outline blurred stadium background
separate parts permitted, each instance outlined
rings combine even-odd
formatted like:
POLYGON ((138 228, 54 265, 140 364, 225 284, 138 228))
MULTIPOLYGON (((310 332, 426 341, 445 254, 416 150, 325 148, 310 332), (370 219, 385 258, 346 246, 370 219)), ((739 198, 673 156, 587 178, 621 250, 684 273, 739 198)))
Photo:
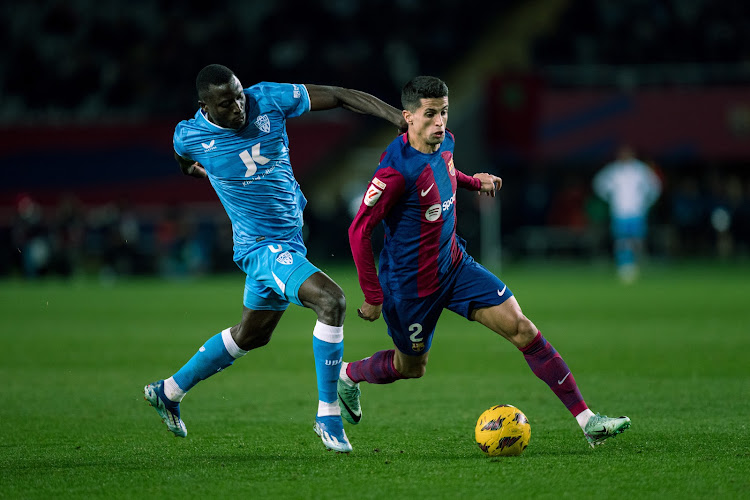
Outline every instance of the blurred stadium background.
MULTIPOLYGON (((650 215, 649 250, 654 260, 697 258, 747 261, 750 256, 750 2, 705 0, 549 0, 484 2, 435 0, 188 1, 162 0, 38 0, 2 3, 0 70, 0 161, 8 174, 0 189, 0 276, 24 277, 96 275, 108 280, 121 275, 185 276, 235 270, 231 257, 231 227, 209 184, 181 175, 172 157, 171 135, 177 121, 191 117, 197 108, 193 77, 206 64, 217 62, 233 68, 245 86, 264 80, 337 85, 365 90, 398 107, 401 85, 417 74, 438 75, 451 86, 451 129, 457 134, 456 163, 464 172, 491 171, 505 179, 499 203, 486 204, 464 192, 459 199, 459 233, 469 241, 470 251, 490 265, 530 258, 568 258, 606 261, 610 254, 606 207, 592 195, 590 180, 622 144, 629 144, 660 173, 665 190, 650 215)), ((292 162, 310 204, 305 216, 311 260, 350 261, 346 229, 380 154, 395 132, 375 119, 335 110, 289 121, 292 162)))

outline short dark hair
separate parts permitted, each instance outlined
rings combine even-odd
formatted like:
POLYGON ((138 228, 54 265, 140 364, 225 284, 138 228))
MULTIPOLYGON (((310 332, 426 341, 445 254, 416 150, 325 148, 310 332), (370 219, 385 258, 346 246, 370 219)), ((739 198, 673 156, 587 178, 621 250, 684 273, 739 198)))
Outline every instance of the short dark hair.
POLYGON ((203 100, 211 85, 222 85, 231 82, 234 72, 225 66, 218 64, 211 64, 204 67, 198 74, 196 78, 196 87, 199 99, 203 100))
POLYGON ((401 97, 401 102, 404 109, 413 112, 421 106, 421 99, 426 98, 438 98, 447 97, 449 92, 448 87, 445 82, 436 77, 430 76, 417 76, 410 81, 403 87, 401 97))

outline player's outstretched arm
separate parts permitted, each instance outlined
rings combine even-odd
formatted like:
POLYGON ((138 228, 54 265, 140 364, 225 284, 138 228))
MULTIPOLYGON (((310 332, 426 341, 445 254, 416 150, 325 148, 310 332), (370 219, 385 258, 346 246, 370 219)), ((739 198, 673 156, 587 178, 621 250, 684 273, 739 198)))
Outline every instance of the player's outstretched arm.
POLYGON ((358 90, 348 89, 340 87, 306 84, 310 98, 311 110, 315 111, 331 109, 339 107, 362 114, 367 114, 379 117, 388 121, 402 131, 406 131, 407 125, 401 111, 370 94, 358 90))
POLYGON ((175 152, 174 155, 175 158, 178 163, 183 174, 195 177, 202 178, 207 178, 206 172, 203 166, 199 163, 182 157, 175 152))

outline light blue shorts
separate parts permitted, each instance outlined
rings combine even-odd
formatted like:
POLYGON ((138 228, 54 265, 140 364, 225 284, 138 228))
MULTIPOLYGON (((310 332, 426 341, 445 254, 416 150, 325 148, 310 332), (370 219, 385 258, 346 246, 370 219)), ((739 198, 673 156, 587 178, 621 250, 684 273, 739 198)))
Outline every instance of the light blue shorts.
POLYGON ((616 217, 612 219, 611 229, 613 237, 618 239, 623 238, 645 238, 647 230, 646 217, 644 216, 634 216, 632 217, 616 217))
POLYGON ((312 275, 320 270, 306 259, 307 251, 300 232, 296 237, 289 241, 264 240, 248 248, 248 250, 235 257, 235 262, 247 275, 245 283, 243 301, 244 306, 253 310, 263 310, 284 311, 288 306, 290 302, 302 306, 298 295, 300 286, 312 275))

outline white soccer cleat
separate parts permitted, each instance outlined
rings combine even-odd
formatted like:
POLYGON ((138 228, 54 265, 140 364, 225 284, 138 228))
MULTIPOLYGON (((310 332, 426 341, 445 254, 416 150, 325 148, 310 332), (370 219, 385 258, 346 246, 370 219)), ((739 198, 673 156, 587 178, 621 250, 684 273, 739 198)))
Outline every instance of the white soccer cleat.
POLYGON ((623 432, 630 427, 631 423, 630 419, 626 416, 612 418, 597 413, 589 419, 585 426, 584 431, 585 436, 589 444, 593 448, 602 443, 607 439, 615 436, 623 432))
POLYGON ((342 421, 339 416, 328 416, 322 417, 318 416, 315 420, 313 430, 321 439, 326 448, 341 453, 348 453, 352 451, 352 447, 344 431, 342 421))
POLYGON ((169 400, 164 393, 163 386, 163 380, 162 380, 144 386, 144 395, 145 399, 157 412, 161 416, 162 420, 167 426, 168 430, 172 432, 177 437, 186 437, 187 433, 186 427, 180 417, 179 403, 169 400))

